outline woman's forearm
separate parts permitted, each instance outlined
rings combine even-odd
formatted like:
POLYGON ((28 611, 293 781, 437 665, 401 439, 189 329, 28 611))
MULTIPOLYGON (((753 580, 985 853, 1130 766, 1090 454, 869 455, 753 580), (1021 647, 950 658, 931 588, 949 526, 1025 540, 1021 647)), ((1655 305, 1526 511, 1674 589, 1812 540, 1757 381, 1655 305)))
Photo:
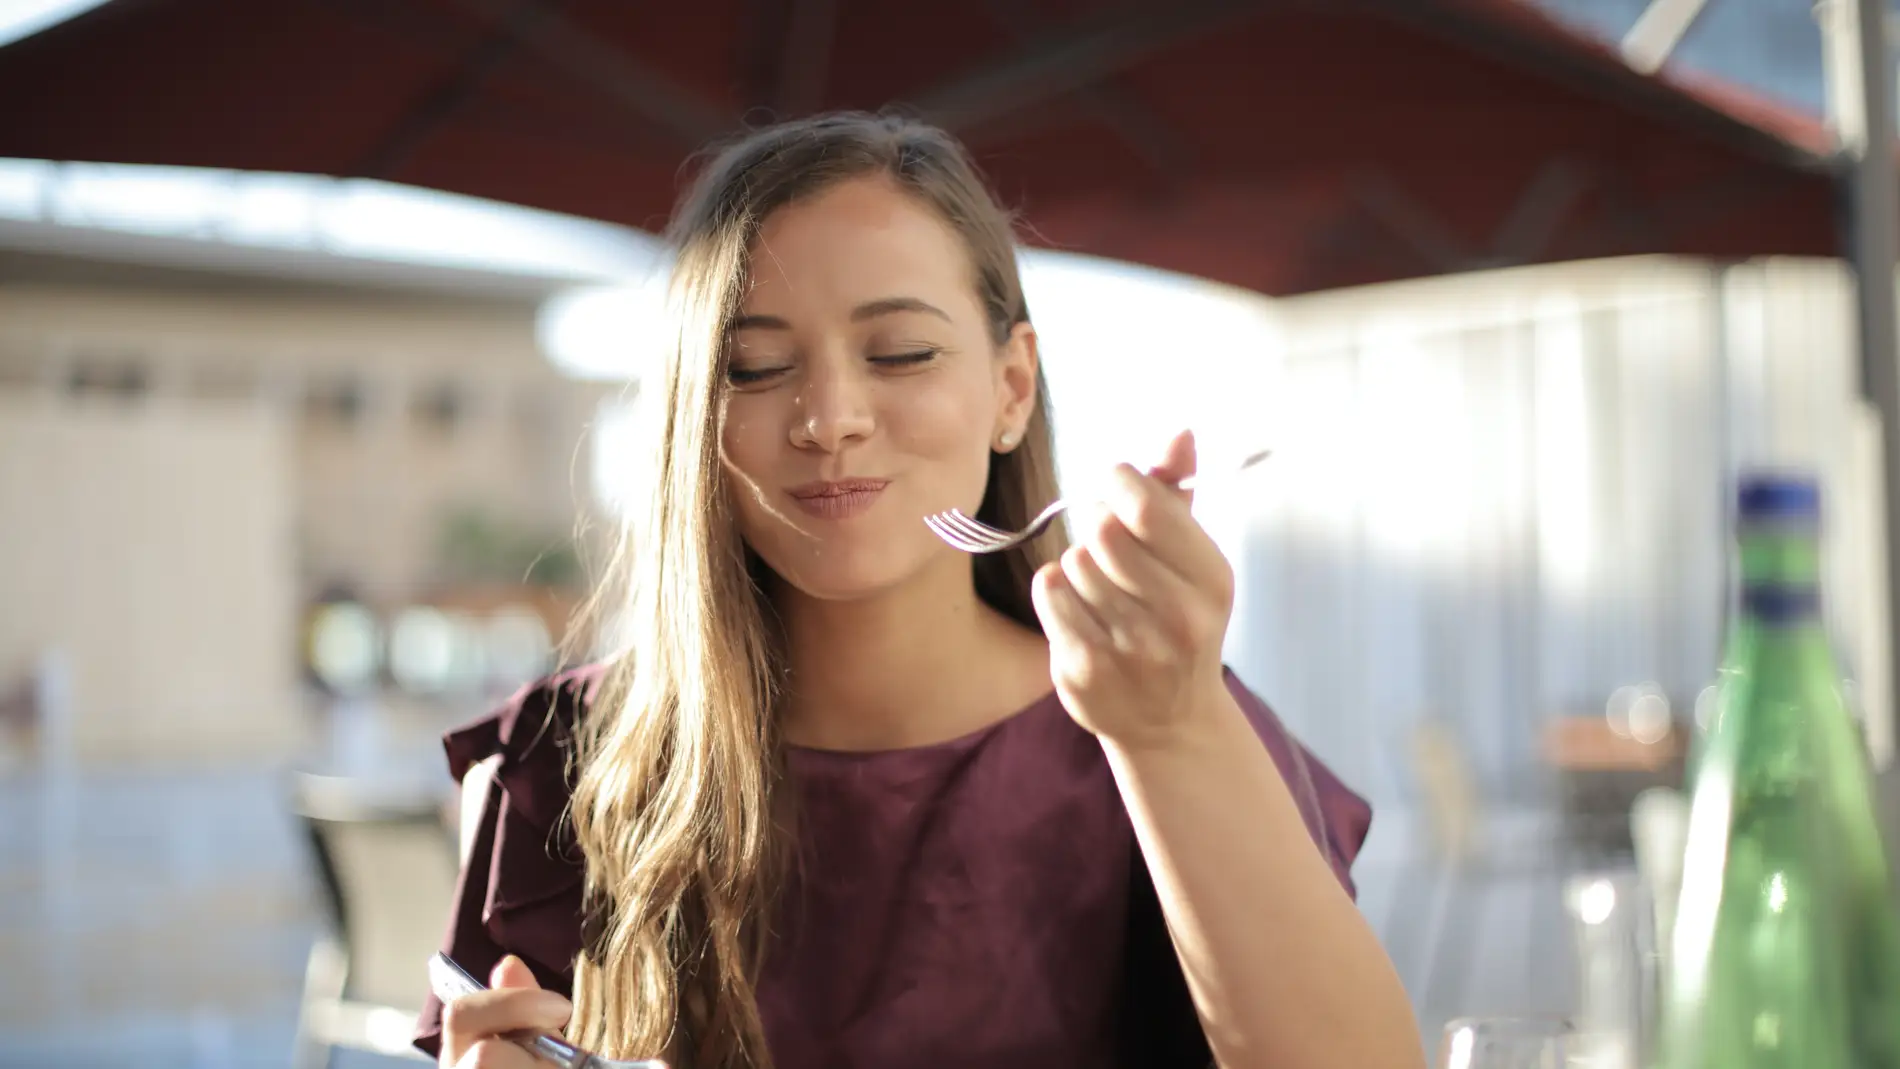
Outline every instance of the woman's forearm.
POLYGON ((1416 1069, 1424 1063, 1418 1031, 1405 993, 1383 950, 1316 847, 1271 756, 1229 694, 1223 691, 1189 729, 1164 742, 1125 747, 1105 738, 1103 744, 1155 884, 1192 996, 1221 1069, 1416 1069))

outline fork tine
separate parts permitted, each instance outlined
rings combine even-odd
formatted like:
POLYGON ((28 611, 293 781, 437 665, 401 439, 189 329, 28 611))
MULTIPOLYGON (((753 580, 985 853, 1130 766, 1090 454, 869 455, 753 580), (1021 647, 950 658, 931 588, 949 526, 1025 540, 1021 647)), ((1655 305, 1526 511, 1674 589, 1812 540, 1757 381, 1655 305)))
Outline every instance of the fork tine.
POLYGON ((954 548, 969 553, 987 553, 998 549, 1006 535, 961 514, 960 510, 951 510, 925 517, 926 525, 941 539, 954 548))
POLYGON ((971 552, 980 553, 994 552, 1005 544, 1006 539, 965 526, 960 528, 958 532, 962 542, 971 552))
POLYGON ((1009 533, 982 522, 953 509, 947 515, 951 523, 968 534, 988 540, 1008 537, 1009 533))
POLYGON ((946 514, 940 513, 925 517, 925 522, 932 532, 953 548, 966 552, 982 552, 982 546, 972 542, 971 538, 949 520, 946 514))
POLYGON ((1008 547, 1018 540, 1012 532, 999 529, 968 516, 957 510, 952 510, 952 519, 970 539, 992 551, 1008 547))
POLYGON ((969 541, 973 534, 966 527, 958 522, 954 514, 950 512, 934 514, 928 521, 934 530, 943 536, 955 538, 961 541, 969 541))
POLYGON ((947 528, 938 514, 932 514, 924 517, 924 522, 933 534, 954 546, 958 546, 958 539, 954 532, 947 528))

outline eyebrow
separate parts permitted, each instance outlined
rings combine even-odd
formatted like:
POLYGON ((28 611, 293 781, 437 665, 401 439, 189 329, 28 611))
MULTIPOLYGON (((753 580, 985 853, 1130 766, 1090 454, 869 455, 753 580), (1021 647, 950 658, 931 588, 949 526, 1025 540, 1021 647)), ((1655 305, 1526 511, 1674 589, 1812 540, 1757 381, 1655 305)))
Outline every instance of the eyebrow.
MULTIPOLYGON (((889 297, 866 302, 853 309, 849 319, 854 322, 862 322, 888 315, 904 313, 920 313, 934 316, 948 322, 952 319, 946 312, 927 302, 915 297, 889 297)), ((770 315, 742 315, 733 320, 730 331, 751 329, 790 330, 790 323, 782 317, 770 315)))

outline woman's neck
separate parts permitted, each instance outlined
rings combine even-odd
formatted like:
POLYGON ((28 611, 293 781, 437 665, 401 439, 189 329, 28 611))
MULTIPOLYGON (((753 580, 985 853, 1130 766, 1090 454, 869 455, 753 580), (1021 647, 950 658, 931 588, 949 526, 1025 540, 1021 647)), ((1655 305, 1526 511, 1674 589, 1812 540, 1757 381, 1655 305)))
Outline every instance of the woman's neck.
POLYGON ((967 561, 951 559, 902 586, 865 599, 825 602, 782 587, 774 594, 786 634, 789 680, 781 711, 783 732, 791 743, 823 749, 869 751, 928 745, 975 731, 1029 704, 1049 689, 1046 644, 1040 635, 987 606, 975 593, 967 561))

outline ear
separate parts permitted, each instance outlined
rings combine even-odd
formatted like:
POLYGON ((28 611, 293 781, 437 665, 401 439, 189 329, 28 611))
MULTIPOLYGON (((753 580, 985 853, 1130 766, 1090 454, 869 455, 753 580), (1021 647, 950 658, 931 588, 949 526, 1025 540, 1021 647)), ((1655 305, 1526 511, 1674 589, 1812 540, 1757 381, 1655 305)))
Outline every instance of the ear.
POLYGON ((1038 400, 1037 393, 1039 360, 1038 337, 1033 326, 1026 322, 1017 324, 999 348, 994 369, 997 402, 995 424, 992 430, 992 450, 1003 453, 1010 452, 1019 444, 1038 400))

